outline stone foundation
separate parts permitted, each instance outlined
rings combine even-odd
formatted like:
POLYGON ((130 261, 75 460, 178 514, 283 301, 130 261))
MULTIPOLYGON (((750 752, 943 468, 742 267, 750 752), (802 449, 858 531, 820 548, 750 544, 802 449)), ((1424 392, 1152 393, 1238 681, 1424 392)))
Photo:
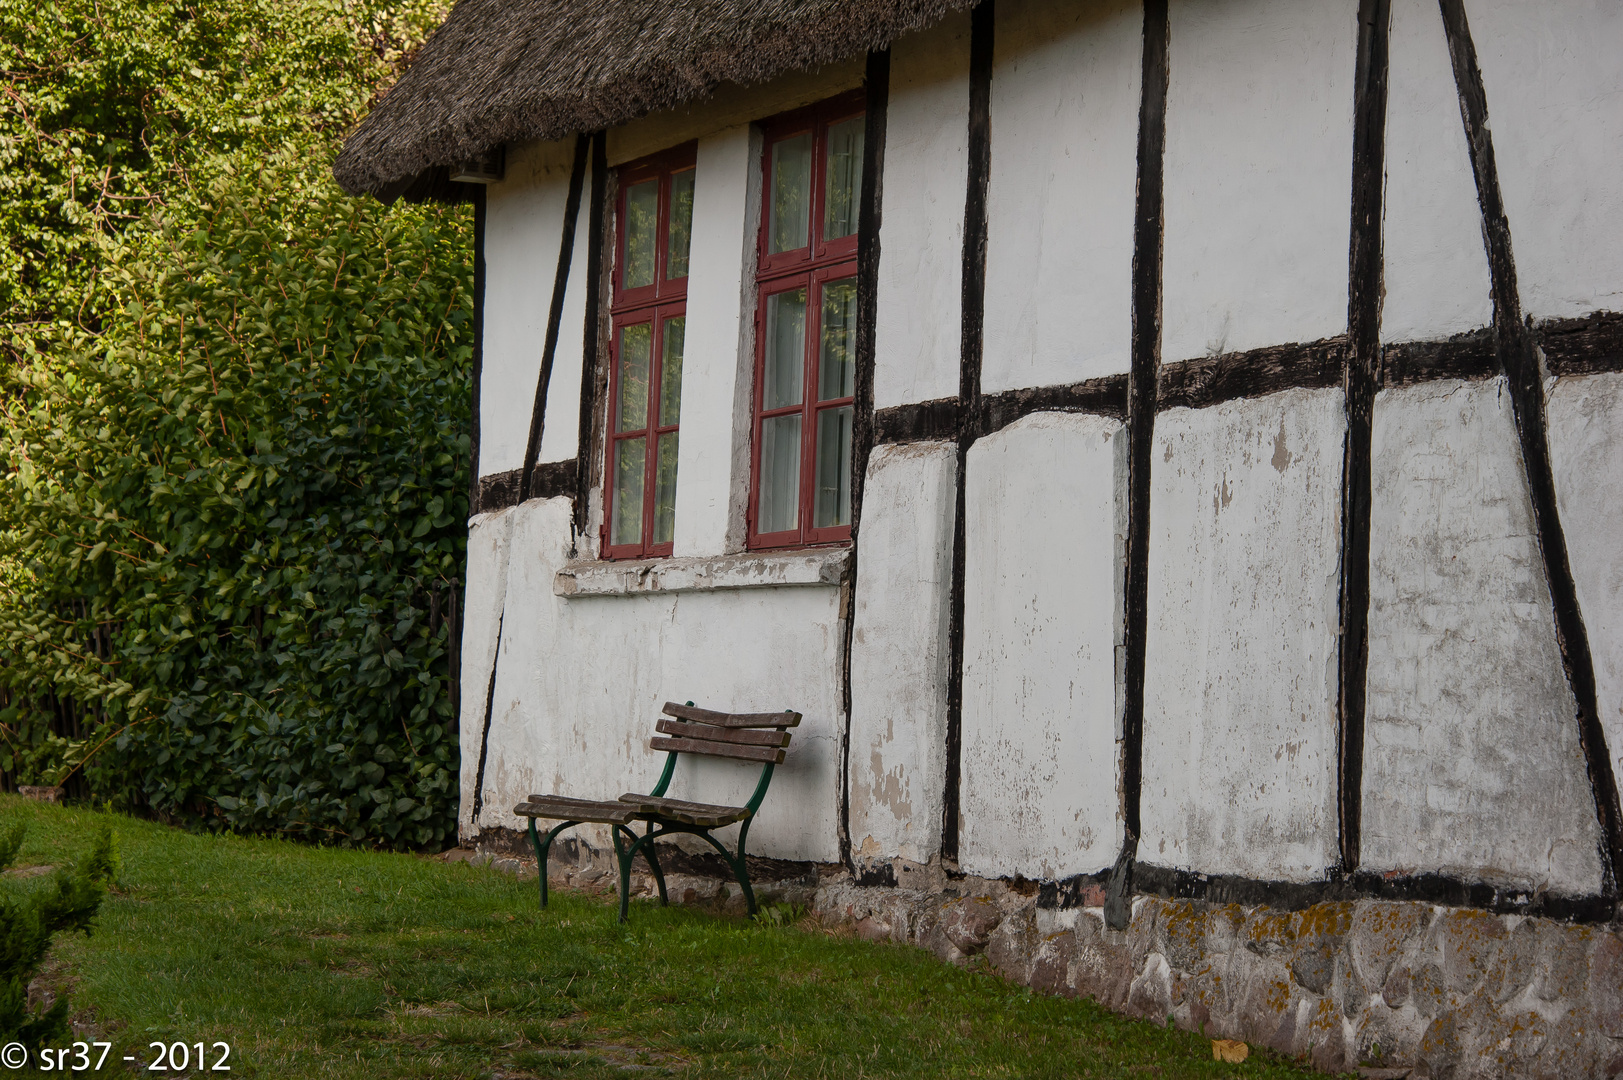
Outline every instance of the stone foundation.
MULTIPOLYGON (((948 876, 938 867, 899 866, 897 886, 859 885, 843 868, 764 862, 756 893, 761 903, 803 906, 825 926, 848 928, 864 939, 913 943, 954 964, 985 963, 1010 980, 1047 993, 1092 997, 1115 1011, 1272 1048, 1332 1073, 1360 1069, 1370 1076, 1440 1080, 1517 1077, 1557 1080, 1623 1076, 1623 939, 1617 926, 1590 926, 1421 903, 1366 900, 1326 903, 1294 911, 1138 896, 1127 930, 1105 927, 1102 889, 1083 890, 1084 907, 1040 908, 1036 884, 948 876)), ((671 901, 742 915, 743 895, 698 858, 661 847, 671 901)), ((555 847, 550 878, 555 887, 610 891, 616 883, 611 860, 576 842, 555 847)), ((485 830, 477 857, 508 871, 534 874, 534 863, 509 839, 485 830)), ((636 873, 633 894, 653 895, 652 877, 636 873)))

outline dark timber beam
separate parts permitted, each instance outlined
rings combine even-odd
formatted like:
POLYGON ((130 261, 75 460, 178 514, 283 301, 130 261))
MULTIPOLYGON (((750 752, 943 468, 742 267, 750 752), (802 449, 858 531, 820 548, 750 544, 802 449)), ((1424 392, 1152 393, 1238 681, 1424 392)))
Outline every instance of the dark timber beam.
POLYGON ((604 339, 604 312, 600 300, 609 287, 605 277, 609 266, 603 256, 613 242, 607 233, 606 210, 609 178, 606 157, 606 132, 600 130, 591 136, 591 168, 592 186, 588 221, 589 241, 586 272, 587 286, 576 464, 577 469, 573 526, 576 542, 585 529, 596 444, 595 425, 599 390, 607 376, 601 361, 604 339))
POLYGON ((561 324, 575 241, 588 148, 588 136, 583 133, 577 136, 561 234, 561 240, 539 372, 534 397, 519 492, 520 503, 533 496, 532 482, 535 463, 540 451, 550 381, 561 324))
MULTIPOLYGON (((1239 875, 1210 874, 1140 862, 1135 864, 1134 887, 1139 894, 1225 905, 1264 906, 1280 911, 1296 911, 1323 903, 1370 899, 1417 902, 1584 923, 1610 923, 1616 906, 1609 899, 1595 894, 1573 895, 1542 892, 1528 886, 1470 880, 1449 874, 1423 873, 1393 877, 1365 871, 1324 880, 1300 882, 1252 878, 1239 875)), ((1067 909, 1097 904, 1097 894, 1108 884, 1109 872, 1036 883, 1040 908, 1067 909)))
POLYGON ((1361 807, 1368 651, 1369 569, 1371 518, 1372 421, 1375 396, 1381 381, 1380 310, 1383 272, 1382 239, 1385 129, 1389 59, 1390 0, 1361 0, 1358 15, 1349 245, 1348 338, 1343 375, 1346 422, 1341 506, 1340 629, 1337 707, 1339 876, 1356 872, 1360 859, 1361 807))
POLYGON ((485 256, 487 212, 486 189, 484 185, 473 185, 472 200, 474 216, 473 291, 473 340, 469 469, 469 514, 478 513, 480 490, 481 403, 486 279, 486 263, 485 256))
POLYGON ((1602 833, 1603 891, 1615 899, 1619 867, 1623 865, 1623 820, 1611 760, 1599 715, 1593 658, 1581 614, 1560 516, 1548 446, 1542 368, 1532 328, 1523 321, 1509 227, 1498 179, 1483 82, 1462 0, 1439 0, 1479 199, 1492 288, 1496 352, 1509 390, 1534 514, 1535 526, 1553 602, 1556 635, 1566 675, 1577 705, 1577 723, 1602 833))
POLYGON ((1162 265, 1164 230, 1163 184, 1168 75, 1169 18, 1167 0, 1145 0, 1141 100, 1137 161, 1137 192, 1134 229, 1131 366, 1127 385, 1128 485, 1128 524, 1124 592, 1125 656, 1123 668, 1121 754, 1121 806, 1124 842, 1106 889, 1105 918, 1111 928, 1122 929, 1130 923, 1134 865, 1140 833, 1145 669, 1148 623, 1147 597, 1153 431, 1158 402, 1162 312, 1162 265))
POLYGON ((484 781, 488 752, 489 737, 492 719, 494 695, 505 611, 499 613, 496 640, 492 655, 481 728, 480 749, 476 772, 476 782, 470 822, 477 826, 484 804, 484 781))
POLYGON ((888 49, 868 53, 866 66, 863 165, 858 222, 856 363, 854 397, 851 505, 851 557, 844 585, 842 663, 842 690, 845 725, 840 764, 838 835, 841 861, 853 870, 850 830, 850 770, 852 710, 851 665, 858 566, 857 538, 859 533, 866 472, 874 441, 874 376, 877 297, 883 189, 883 171, 891 55, 888 49))
MULTIPOLYGON (((967 176, 961 278, 961 330, 959 416, 973 416, 979 408, 982 363, 987 233, 987 202, 990 162, 990 99, 994 50, 995 0, 983 0, 971 14, 967 176)), ((965 527, 967 456, 975 435, 967 425, 960 425, 956 468, 952 567, 949 602, 949 661, 947 695, 946 760, 941 849, 943 861, 956 867, 959 851, 963 684, 966 532, 965 527)))

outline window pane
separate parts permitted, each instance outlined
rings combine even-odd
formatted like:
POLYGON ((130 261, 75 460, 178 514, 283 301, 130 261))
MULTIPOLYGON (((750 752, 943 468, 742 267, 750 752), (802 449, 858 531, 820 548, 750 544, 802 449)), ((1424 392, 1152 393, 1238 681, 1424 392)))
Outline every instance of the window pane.
POLYGON ((658 179, 634 185, 627 189, 625 202, 626 210, 624 268, 622 279, 622 288, 636 288, 650 285, 654 283, 658 200, 658 179))
POLYGON ((757 530, 762 533, 780 532, 798 528, 799 481, 802 413, 764 419, 762 425, 761 470, 757 530))
POLYGON ((670 176, 670 218, 669 247, 665 248, 665 282, 688 277, 688 250, 693 244, 693 169, 670 176))
POLYGON ((618 440, 614 445, 615 450, 613 499, 614 503, 610 542, 614 545, 640 544, 642 539, 642 520, 646 458, 644 437, 618 440))
POLYGON ((671 280, 688 276, 689 256, 691 237, 692 211, 695 171, 690 169, 673 175, 672 180, 669 222, 666 279, 671 280))
POLYGON ((805 340, 806 290, 801 288, 770 295, 767 300, 763 409, 771 409, 798 404, 802 401, 804 372, 805 340))
POLYGON ((773 144, 771 151, 772 192, 769 231, 770 242, 769 253, 778 253, 808 246, 811 175, 812 135, 808 132, 773 144))
POLYGON ((821 411, 818 415, 814 528, 849 525, 852 424, 853 411, 851 405, 821 411))
POLYGON ((674 506, 676 491, 679 435, 675 432, 658 437, 655 483, 655 500, 652 544, 672 543, 674 535, 674 506))
POLYGON ((819 359, 819 401, 854 396, 856 308, 856 283, 853 277, 825 284, 822 294, 822 313, 819 359))
POLYGON ((828 131, 824 239, 833 239, 851 235, 857 231, 862 170, 864 131, 864 118, 858 117, 831 126, 828 131))
POLYGON ((658 423, 662 426, 670 426, 679 423, 684 339, 685 335, 685 316, 678 316, 664 321, 659 416, 658 423))
POLYGON ((648 388, 651 326, 648 322, 622 327, 620 343, 618 402, 615 432, 643 429, 647 423, 648 388))

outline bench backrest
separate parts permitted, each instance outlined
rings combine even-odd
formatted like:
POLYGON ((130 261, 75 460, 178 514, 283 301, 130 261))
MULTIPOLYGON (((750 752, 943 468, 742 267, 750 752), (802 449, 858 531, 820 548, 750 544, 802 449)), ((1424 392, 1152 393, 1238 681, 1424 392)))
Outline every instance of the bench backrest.
POLYGON ((791 733, 785 729, 798 726, 802 715, 792 711, 773 713, 731 714, 667 702, 662 709, 664 716, 656 722, 656 731, 663 736, 650 739, 650 749, 675 753, 688 753, 772 764, 782 763, 791 733))

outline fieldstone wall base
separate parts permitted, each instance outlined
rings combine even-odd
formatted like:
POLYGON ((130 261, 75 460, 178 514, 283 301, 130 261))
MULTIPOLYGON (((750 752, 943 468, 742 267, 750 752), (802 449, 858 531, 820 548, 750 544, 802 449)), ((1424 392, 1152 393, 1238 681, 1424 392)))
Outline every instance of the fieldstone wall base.
MULTIPOLYGON (((897 866, 890 871, 898 886, 860 885, 841 867, 817 867, 756 886, 760 903, 804 909, 828 928, 845 928, 864 939, 912 943, 953 964, 985 963, 1009 980, 1046 993, 1091 997, 1115 1011, 1270 1048, 1328 1071, 1417 1080, 1485 1080, 1515 1076, 1546 1080, 1623 1077, 1623 937, 1618 926, 1586 926, 1421 903, 1367 900, 1326 903, 1295 911, 1138 896, 1125 931, 1105 927, 1102 889, 1086 890, 1083 906, 1064 910, 1038 907, 1036 885, 949 875, 939 866, 897 866)), ((610 891, 616 886, 611 859, 578 844, 554 851, 550 879, 555 887, 610 891)), ((741 915, 744 901, 736 885, 705 874, 666 873, 671 901, 741 915)), ((506 870, 534 874, 534 862, 492 839, 476 857, 506 870)), ((652 877, 635 874, 633 895, 654 895, 652 877)))

